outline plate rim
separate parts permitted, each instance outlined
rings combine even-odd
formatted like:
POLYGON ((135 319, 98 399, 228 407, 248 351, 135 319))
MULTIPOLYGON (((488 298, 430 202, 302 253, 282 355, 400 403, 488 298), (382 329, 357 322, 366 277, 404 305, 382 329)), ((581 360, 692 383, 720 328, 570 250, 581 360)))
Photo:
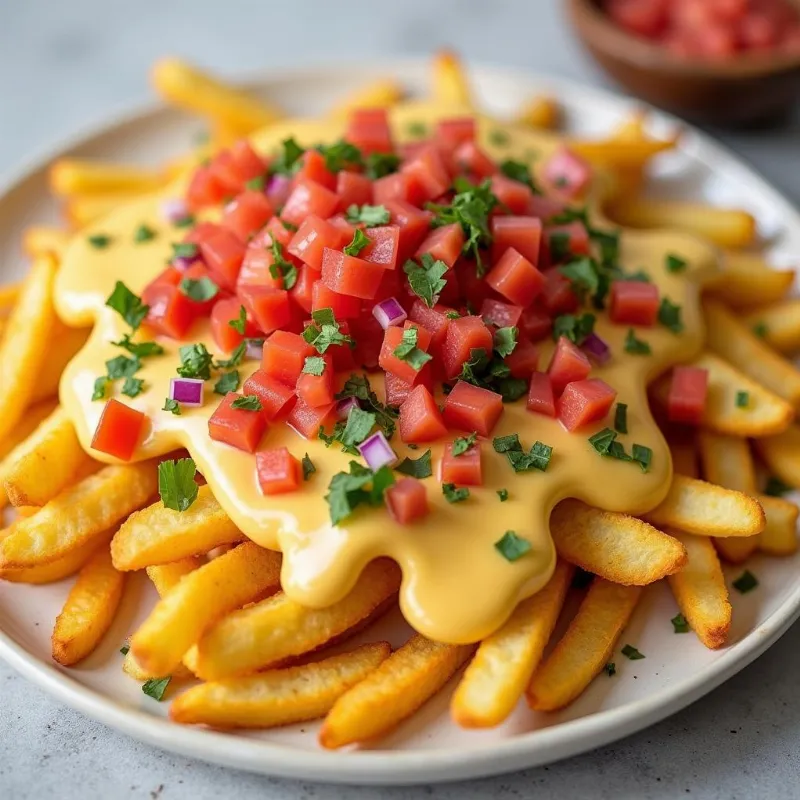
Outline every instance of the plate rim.
MULTIPOLYGON (((603 745, 643 729, 677 712, 719 686, 770 648, 800 616, 800 578, 792 591, 763 623, 700 671, 643 699, 496 742, 425 751, 357 750, 344 754, 322 750, 306 750, 279 743, 241 738, 216 731, 179 726, 167 719, 116 703, 111 697, 95 691, 37 657, 0 628, 0 658, 53 697, 85 715, 148 744, 187 756, 226 766, 279 777, 365 785, 404 785, 484 777, 556 761, 603 745)), ((602 86, 589 86, 572 79, 480 61, 468 64, 473 73, 562 92, 578 99, 582 96, 615 109, 646 107, 654 120, 680 126, 703 153, 693 155, 711 165, 721 161, 738 180, 754 184, 792 226, 800 227, 800 214, 785 195, 755 171, 745 158, 680 118, 602 86)), ((54 159, 98 137, 160 110, 164 104, 152 100, 118 105, 37 149, 0 177, 0 198, 6 196, 54 159)), ((361 61, 337 61, 291 68, 249 71, 233 79, 245 86, 260 88, 287 80, 312 80, 315 75, 366 69, 370 73, 405 74, 426 64, 424 57, 361 61)))

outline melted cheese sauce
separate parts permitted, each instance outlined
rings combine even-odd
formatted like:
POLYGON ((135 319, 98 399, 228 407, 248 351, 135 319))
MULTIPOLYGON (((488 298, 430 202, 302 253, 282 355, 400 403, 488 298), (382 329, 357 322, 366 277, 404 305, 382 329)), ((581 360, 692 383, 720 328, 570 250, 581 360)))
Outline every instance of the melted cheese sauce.
MULTIPOLYGON (((259 493, 253 456, 209 439, 206 422, 220 400, 207 381, 203 408, 183 408, 180 417, 161 410, 179 362, 178 347, 184 343, 160 338, 165 355, 145 359, 137 376, 145 380, 145 391, 133 400, 119 395, 119 380, 113 394, 146 414, 149 423, 134 460, 162 455, 181 447, 188 449, 220 503, 241 530, 262 546, 283 551, 282 585, 289 596, 302 603, 319 608, 339 600, 351 589, 365 565, 379 555, 394 558, 404 573, 399 602, 411 626, 433 639, 456 643, 476 641, 502 625, 518 601, 538 591, 549 579, 556 559, 547 524, 552 507, 563 498, 574 497, 604 509, 639 514, 657 505, 667 493, 672 471, 669 450, 647 407, 645 385, 674 363, 691 358, 700 350, 703 334, 695 275, 715 268, 714 250, 694 238, 671 232, 623 231, 620 262, 626 271, 645 270, 667 298, 681 306, 685 330, 678 336, 662 326, 636 331, 652 347, 651 356, 626 355, 622 347, 628 326, 613 326, 600 314, 595 329, 612 347, 613 359, 592 371, 618 390, 618 401, 628 404, 628 436, 620 436, 628 452, 634 442, 653 448, 652 467, 645 475, 637 464, 601 457, 587 440, 610 420, 569 435, 555 420, 526 412, 524 399, 507 406, 492 436, 518 433, 526 448, 539 439, 555 448, 548 471, 517 474, 487 440, 481 443, 485 484, 462 503, 446 503, 437 474, 444 443, 433 444, 434 477, 425 480, 431 513, 410 527, 396 524, 384 509, 359 509, 338 527, 331 526, 325 495, 332 475, 346 469, 351 457, 318 440, 306 441, 281 422, 265 433, 261 447, 287 446, 298 458, 307 453, 318 470, 297 492, 269 498, 259 493), (531 541, 532 550, 514 563, 506 562, 493 545, 508 529, 531 541), (678 254, 689 263, 683 275, 669 274, 664 265, 666 252, 678 254), (501 504, 496 491, 507 488, 509 500, 501 504)), ((121 317, 103 304, 118 279, 138 294, 162 270, 184 232, 165 223, 158 212, 162 198, 184 193, 179 183, 163 194, 123 207, 73 240, 57 278, 57 311, 68 325, 95 325, 88 342, 64 372, 60 386, 60 400, 74 422, 82 445, 87 451, 105 403, 91 400, 94 379, 105 373, 105 361, 123 352, 111 344, 128 329, 121 317), (132 234, 144 222, 157 232, 153 241, 135 244, 132 234), (87 236, 101 232, 113 238, 110 247, 98 250, 88 245, 87 236)), ((483 118, 479 123, 481 144, 494 157, 529 161, 546 155, 559 143, 556 138, 509 127, 502 147, 490 135, 498 124, 483 118)), ((337 140, 343 133, 340 123, 299 121, 272 127, 255 138, 257 149, 271 153, 291 134, 304 146, 337 140)), ((400 140, 412 121, 432 125, 437 119, 457 115, 460 111, 410 103, 393 111, 395 131, 400 140)), ((219 358, 206 321, 198 324, 187 341, 202 342, 219 358)), ((391 443, 400 457, 419 457, 425 450, 409 451, 396 436, 391 443)), ((239 369, 243 382, 260 364, 246 360, 239 369)), ((540 367, 546 368, 553 344, 543 342, 540 367)), ((383 380, 376 375, 372 386, 380 395, 383 380)), ((608 224, 596 213, 592 215, 598 226, 608 224)), ((101 461, 114 461, 102 453, 92 452, 101 461)))

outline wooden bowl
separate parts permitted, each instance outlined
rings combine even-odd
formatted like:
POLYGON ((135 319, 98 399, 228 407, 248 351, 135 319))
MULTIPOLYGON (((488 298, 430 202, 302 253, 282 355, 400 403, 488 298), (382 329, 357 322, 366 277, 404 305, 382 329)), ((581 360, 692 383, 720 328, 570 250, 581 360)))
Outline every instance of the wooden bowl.
POLYGON ((601 9, 598 0, 567 0, 570 20, 583 45, 610 76, 636 96, 672 112, 699 122, 727 125, 754 124, 785 116, 800 95, 800 55, 780 53, 760 55, 745 55, 729 61, 714 62, 681 59, 659 45, 629 34, 615 24, 601 9))

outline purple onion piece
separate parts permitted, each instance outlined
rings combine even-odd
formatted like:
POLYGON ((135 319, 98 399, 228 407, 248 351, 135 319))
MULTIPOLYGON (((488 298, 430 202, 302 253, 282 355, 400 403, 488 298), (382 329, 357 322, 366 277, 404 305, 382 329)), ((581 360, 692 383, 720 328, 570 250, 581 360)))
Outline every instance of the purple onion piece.
POLYGON ((173 224, 179 223, 187 218, 190 214, 187 204, 182 198, 170 198, 163 201, 160 208, 161 215, 164 220, 173 224))
POLYGON ((391 326, 401 325, 407 318, 407 314, 395 297, 391 297, 383 300, 376 304, 372 310, 373 315, 384 330, 391 326))
POLYGON ((245 351, 245 358, 252 360, 261 360, 263 353, 263 340, 257 339, 247 340, 245 351))
POLYGON ((591 358, 599 364, 603 364, 607 363, 611 356, 611 352, 609 347, 604 340, 595 333, 591 333, 585 339, 581 347, 584 352, 591 358))
POLYGON ((275 174, 268 181, 265 188, 265 192, 268 198, 277 206, 283 205, 289 193, 291 186, 291 178, 285 175, 275 174))
POLYGON ((203 399, 204 381, 200 379, 182 378, 171 378, 170 383, 169 398, 185 406, 198 407, 203 406, 203 399))
POLYGON ((338 420, 346 420, 352 408, 361 408, 357 398, 351 396, 337 401, 335 408, 335 413, 338 420))
POLYGON ((195 257, 176 256, 171 259, 171 265, 180 271, 183 272, 189 269, 197 260, 195 257))
POLYGON ((381 431, 378 431, 367 438, 362 444, 358 445, 358 449, 361 455, 365 460, 370 469, 377 471, 380 467, 394 464, 397 460, 397 456, 381 431))

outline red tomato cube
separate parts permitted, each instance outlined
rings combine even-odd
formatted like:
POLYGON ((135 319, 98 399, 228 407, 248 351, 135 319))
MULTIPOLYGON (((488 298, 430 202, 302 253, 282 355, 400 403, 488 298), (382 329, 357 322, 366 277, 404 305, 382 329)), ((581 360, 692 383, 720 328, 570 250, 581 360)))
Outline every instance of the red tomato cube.
POLYGON ((287 291, 264 286, 249 285, 239 287, 239 295, 249 314, 263 333, 268 334, 288 325, 291 319, 291 308, 287 291))
POLYGON ((612 321, 617 324, 624 324, 646 326, 652 326, 657 320, 659 305, 659 290, 656 284, 639 281, 613 281, 611 285, 609 314, 612 321))
POLYGON ((449 152, 454 150, 463 143, 474 142, 476 131, 476 123, 474 117, 464 117, 460 118, 453 118, 441 120, 437 124, 435 132, 435 140, 445 151, 449 152))
POLYGON ((338 210, 345 211, 352 205, 360 206, 371 203, 373 194, 372 181, 364 175, 358 173, 342 170, 336 175, 336 193, 339 198, 338 210))
POLYGON ((244 190, 244 179, 239 171, 238 166, 229 150, 222 150, 215 155, 210 164, 210 169, 211 173, 223 189, 226 198, 231 198, 240 192, 244 190))
POLYGON ((528 379, 537 368, 539 360, 539 349, 525 337, 519 337, 517 344, 513 352, 504 359, 506 365, 510 370, 511 376, 515 378, 528 379))
POLYGON ((314 286, 317 282, 319 273, 314 270, 307 264, 303 264, 298 271, 297 279, 294 286, 289 291, 291 300, 304 312, 306 316, 310 314, 313 309, 313 292, 314 286))
POLYGON ((424 202, 425 196, 422 186, 405 174, 398 172, 389 174, 374 181, 372 186, 373 196, 373 203, 377 205, 385 205, 389 202, 394 201, 406 202, 415 205, 424 202))
POLYGON ((238 323, 242 304, 238 298, 224 298, 216 302, 212 310, 210 320, 212 336, 218 348, 228 352, 233 350, 242 343, 245 337, 254 339, 259 331, 251 320, 246 318, 243 334, 230 325, 231 320, 238 323))
POLYGON ((491 179, 491 190, 502 206, 506 207, 514 215, 521 215, 526 213, 533 194, 529 186, 501 174, 494 174, 491 179))
POLYGON ((552 384, 548 374, 540 372, 534 372, 531 376, 527 401, 527 409, 532 412, 542 414, 554 418, 556 414, 555 401, 552 384))
POLYGON ((385 203, 385 207, 389 211, 391 223, 399 228, 397 263, 403 265, 407 259, 411 257, 425 237, 429 229, 432 216, 431 212, 420 209, 403 200, 390 200, 385 203))
POLYGON ((452 268, 461 254, 465 239, 462 227, 458 222, 437 228, 429 233, 419 246, 414 257, 419 260, 421 256, 427 253, 436 260, 444 261, 448 268, 452 268))
POLYGON ((450 185, 450 177, 440 153, 435 147, 431 146, 426 148, 413 158, 405 162, 401 168, 401 173, 409 178, 422 194, 425 200, 434 200, 446 192, 450 185))
POLYGON ((362 304, 359 298, 338 293, 331 290, 321 281, 317 279, 312 288, 312 310, 316 311, 326 308, 331 308, 337 320, 360 317, 362 304))
POLYGON ((267 426, 265 415, 259 411, 250 410, 243 408, 235 408, 232 404, 243 395, 235 392, 229 392, 222 400, 208 421, 209 437, 214 440, 225 443, 244 451, 254 453, 267 426))
POLYGON ((91 443, 93 449, 103 452, 122 460, 129 461, 133 455, 142 433, 146 419, 143 413, 113 398, 108 400, 102 412, 91 443))
POLYGON ((480 317, 468 316, 452 320, 447 328, 445 340, 442 350, 442 359, 446 378, 451 380, 460 374, 464 363, 470 360, 472 350, 482 349, 488 357, 493 349, 493 336, 480 317))
POLYGON ((296 174, 297 180, 309 180, 317 183, 330 190, 335 190, 337 180, 337 176, 326 167, 324 156, 318 151, 314 149, 309 149, 303 155, 300 160, 300 166, 296 174))
POLYGON ((316 354, 315 349, 298 334, 280 330, 276 330, 264 343, 262 355, 262 368, 267 375, 280 381, 290 387, 294 388, 301 373, 306 358, 316 354))
POLYGON ((579 305, 579 301, 572 289, 570 281, 556 269, 549 269, 544 274, 544 283, 540 300, 545 311, 554 316, 575 311, 579 305))
POLYGON ((269 375, 264 370, 258 369, 243 384, 242 391, 244 395, 254 395, 258 397, 261 403, 263 413, 268 420, 272 420, 289 411, 294 403, 296 398, 294 391, 287 385, 269 375))
POLYGON ((194 212, 198 211, 205 207, 217 205, 222 202, 226 195, 225 189, 214 176, 209 166, 202 166, 197 168, 193 174, 188 187, 186 198, 189 209, 194 212))
MULTIPOLYGON (((549 336, 552 328, 552 319, 549 313, 545 309, 534 306, 524 310, 521 316, 520 325, 521 331, 533 341, 539 341, 549 336)), ((547 274, 545 277, 546 281, 545 288, 547 287, 547 274)))
POLYGON ((381 267, 355 256, 348 256, 341 252, 325 248, 323 254, 323 258, 321 274, 321 282, 331 290, 340 294, 367 300, 374 299, 378 291, 384 271, 381 267))
POLYGON ((494 216, 491 221, 491 229, 493 238, 492 255, 492 260, 495 264, 502 256, 508 248, 513 248, 528 260, 533 266, 538 267, 543 227, 540 219, 529 216, 494 216))
POLYGON ((335 404, 327 406, 311 407, 298 398, 287 418, 287 423, 302 436, 307 439, 317 439, 320 428, 327 429, 333 421, 335 404))
POLYGON ((427 515, 428 509, 427 493, 424 485, 421 481, 411 477, 403 477, 387 489, 384 496, 389 512, 396 521, 401 524, 408 524, 427 515))
MULTIPOLYGON (((385 371, 391 373, 402 380, 410 384, 416 383, 421 371, 414 368, 409 361, 403 360, 394 354, 394 350, 400 345, 405 329, 397 326, 390 326, 384 333, 383 342, 378 360, 379 366, 385 371)), ((426 352, 430 342, 430 334, 422 327, 418 336, 417 348, 426 352), (427 341, 420 333, 427 333, 427 341)))
POLYGON ((393 147, 387 111, 381 108, 363 108, 352 111, 346 133, 344 138, 367 154, 375 152, 388 153, 393 151, 393 147))
POLYGON ((446 435, 447 430, 431 391, 425 386, 421 384, 414 388, 399 408, 399 428, 401 439, 406 443, 422 443, 434 441, 446 435))
POLYGON ((361 250, 358 257, 364 261, 381 267, 388 270, 394 270, 397 263, 400 230, 398 226, 388 225, 386 226, 375 226, 366 230, 366 234, 371 242, 368 246, 361 250))
POLYGON ((306 179, 297 181, 286 201, 281 212, 281 219, 299 227, 306 218, 313 215, 326 219, 334 213, 338 204, 338 197, 333 191, 314 181, 306 179))
POLYGON ((559 420, 568 431, 573 431, 579 428, 604 418, 608 413, 617 395, 616 390, 598 378, 569 382, 557 402, 557 415, 559 420))
POLYGON ((480 310, 480 316, 487 325, 493 325, 498 328, 507 327, 515 327, 519 325, 523 310, 521 306, 509 304, 490 298, 484 300, 480 310))
POLYGON ((555 396, 560 396, 567 384, 587 378, 591 371, 591 364, 585 353, 576 345, 563 335, 558 341, 548 368, 548 372, 555 396))
POLYGON ((683 366, 674 367, 668 398, 668 417, 670 421, 693 424, 700 424, 703 420, 708 390, 708 371, 702 368, 683 366))
POLYGON ((288 251, 318 272, 322 269, 323 252, 325 248, 340 250, 348 241, 346 233, 329 222, 313 215, 303 221, 287 246, 288 251))
POLYGON ((239 139, 231 148, 230 152, 231 158, 237 172, 241 179, 246 182, 264 176, 266 171, 266 165, 262 158, 259 156, 246 139, 239 139))
POLYGON ((501 395, 484 388, 459 380, 445 400, 443 414, 444 421, 450 427, 466 431, 476 431, 479 435, 488 437, 499 419, 503 411, 503 405, 501 395))
POLYGON ((473 141, 461 143, 452 154, 452 162, 459 171, 467 174, 474 182, 479 182, 497 173, 497 167, 492 159, 473 141))
POLYGON ((244 258, 246 247, 240 238, 230 230, 215 225, 213 229, 209 226, 206 233, 198 243, 199 248, 205 263, 214 276, 217 283, 221 286, 231 290, 235 288, 239 272, 244 258))
POLYGON ((451 319, 446 315, 454 310, 436 303, 431 309, 420 298, 415 298, 409 312, 409 319, 417 323, 428 330, 432 335, 430 347, 428 351, 438 357, 445 340, 451 319))
POLYGON ((146 324, 158 332, 176 339, 184 338, 200 311, 198 304, 193 302, 177 288, 183 274, 173 268, 169 268, 147 286, 142 293, 143 302, 149 306, 146 324))
POLYGON ((513 303, 523 307, 529 306, 538 295, 544 290, 545 279, 542 273, 513 247, 508 247, 500 259, 486 276, 486 283, 513 303))
MULTIPOLYGON (((281 275, 273 276, 270 268, 275 261, 272 248, 273 240, 280 242, 282 257, 293 261, 294 257, 286 252, 286 243, 276 235, 274 229, 270 230, 271 220, 267 228, 256 234, 247 245, 242 265, 237 278, 237 290, 246 285, 268 286, 278 289, 283 288, 283 281, 281 275)), ((291 234, 281 227, 287 243, 291 234)))
POLYGON ((665 29, 668 23, 668 14, 670 3, 666 0, 606 0, 605 5, 606 12, 617 24, 635 34, 649 38, 657 38, 665 29))
POLYGON ((442 458, 440 480, 444 483, 452 483, 462 486, 482 486, 481 445, 477 442, 465 452, 456 456, 452 453, 453 443, 446 444, 445 452, 442 458))
POLYGON ((551 263, 557 263, 570 260, 573 256, 588 255, 590 251, 590 240, 586 227, 578 220, 569 223, 557 225, 548 225, 545 229, 545 238, 551 263))
POLYGON ((299 487, 301 478, 301 466, 299 461, 284 447, 260 451, 256 453, 256 468, 259 485, 263 494, 268 495, 279 494, 294 491, 299 487))
POLYGON ((272 205, 263 192, 249 190, 240 194, 226 206, 221 225, 232 231, 241 241, 246 242, 260 229, 267 223, 274 213, 272 205))
POLYGON ((333 357, 331 352, 322 356, 325 365, 321 375, 316 375, 303 372, 299 375, 296 386, 296 394, 307 406, 314 407, 327 406, 334 402, 333 376, 334 377, 333 357))

